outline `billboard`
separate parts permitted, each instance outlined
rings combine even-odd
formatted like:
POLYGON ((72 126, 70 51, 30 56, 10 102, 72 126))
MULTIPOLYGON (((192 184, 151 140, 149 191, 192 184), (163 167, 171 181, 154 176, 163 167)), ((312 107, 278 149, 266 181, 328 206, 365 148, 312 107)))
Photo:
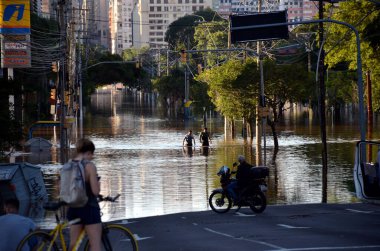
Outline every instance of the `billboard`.
POLYGON ((250 28, 234 30, 234 28, 243 28, 246 26, 263 25, 267 25, 281 23, 287 23, 287 15, 286 11, 279 11, 275 12, 271 12, 242 15, 230 15, 231 35, 231 41, 232 43, 253 41, 264 40, 285 39, 289 38, 287 25, 279 26, 268 27, 254 28, 250 28))
POLYGON ((0 34, 30 34, 30 0, 0 0, 0 34))

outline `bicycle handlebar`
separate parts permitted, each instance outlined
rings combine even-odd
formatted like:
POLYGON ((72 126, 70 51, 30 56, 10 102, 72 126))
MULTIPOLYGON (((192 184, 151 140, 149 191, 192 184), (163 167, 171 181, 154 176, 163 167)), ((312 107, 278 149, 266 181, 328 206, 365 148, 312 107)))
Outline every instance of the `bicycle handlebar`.
POLYGON ((117 194, 117 195, 113 197, 111 196, 104 196, 99 194, 98 197, 98 199, 100 202, 105 201, 112 202, 116 202, 116 201, 121 195, 122 194, 117 194))

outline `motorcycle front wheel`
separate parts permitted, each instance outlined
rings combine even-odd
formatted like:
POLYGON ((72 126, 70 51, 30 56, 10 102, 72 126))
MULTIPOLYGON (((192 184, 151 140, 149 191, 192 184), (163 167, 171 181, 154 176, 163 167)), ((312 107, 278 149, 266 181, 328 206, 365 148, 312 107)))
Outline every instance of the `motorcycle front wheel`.
POLYGON ((265 194, 261 191, 257 191, 246 199, 249 205, 251 210, 256 213, 262 213, 266 208, 267 203, 265 194))
POLYGON ((229 196, 228 196, 223 192, 219 191, 215 191, 210 195, 209 200, 209 202, 210 206, 214 212, 219 213, 225 213, 229 211, 232 206, 232 202, 229 196))

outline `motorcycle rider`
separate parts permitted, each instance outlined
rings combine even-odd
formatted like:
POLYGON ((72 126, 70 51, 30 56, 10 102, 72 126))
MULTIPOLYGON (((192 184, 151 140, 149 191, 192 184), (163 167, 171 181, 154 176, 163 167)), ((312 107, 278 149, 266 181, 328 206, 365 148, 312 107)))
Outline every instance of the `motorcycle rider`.
POLYGON ((236 180, 233 181, 228 185, 227 190, 234 202, 234 205, 238 203, 240 199, 236 192, 240 191, 250 183, 250 169, 253 166, 246 162, 245 157, 239 154, 238 158, 239 166, 238 164, 237 170, 236 172, 232 172, 232 173, 236 173, 236 180))

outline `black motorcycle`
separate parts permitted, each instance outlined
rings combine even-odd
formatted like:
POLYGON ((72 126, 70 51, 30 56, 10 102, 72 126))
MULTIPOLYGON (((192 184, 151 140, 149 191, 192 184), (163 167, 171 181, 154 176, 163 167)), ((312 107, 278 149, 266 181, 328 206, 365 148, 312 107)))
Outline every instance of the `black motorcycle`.
POLYGON ((226 166, 222 166, 217 174, 220 178, 220 182, 222 187, 214 190, 211 194, 209 198, 209 202, 210 206, 214 212, 219 213, 225 213, 229 211, 232 206, 237 206, 236 213, 242 206, 248 206, 253 212, 257 213, 261 213, 265 210, 267 203, 265 194, 263 193, 267 191, 267 185, 265 179, 269 174, 269 169, 266 167, 252 167, 250 171, 250 176, 252 180, 251 184, 237 192, 238 196, 238 203, 233 205, 233 201, 229 194, 227 190, 227 186, 232 182, 230 169, 226 166))

